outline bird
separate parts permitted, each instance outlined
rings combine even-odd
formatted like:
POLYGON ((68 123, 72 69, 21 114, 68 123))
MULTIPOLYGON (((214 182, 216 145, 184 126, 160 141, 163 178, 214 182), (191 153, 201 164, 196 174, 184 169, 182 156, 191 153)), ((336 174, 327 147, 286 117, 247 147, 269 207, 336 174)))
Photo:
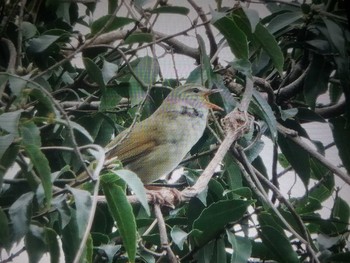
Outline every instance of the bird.
POLYGON ((105 148, 106 154, 106 160, 117 157, 122 163, 124 168, 128 169, 137 174, 138 176, 145 185, 149 184, 172 172, 178 165, 202 136, 205 130, 208 118, 209 109, 218 110, 224 110, 219 106, 210 102, 208 98, 211 94, 215 93, 219 90, 208 89, 199 84, 185 84, 185 85, 174 88, 163 101, 156 111, 147 118, 139 122, 118 134, 105 148))

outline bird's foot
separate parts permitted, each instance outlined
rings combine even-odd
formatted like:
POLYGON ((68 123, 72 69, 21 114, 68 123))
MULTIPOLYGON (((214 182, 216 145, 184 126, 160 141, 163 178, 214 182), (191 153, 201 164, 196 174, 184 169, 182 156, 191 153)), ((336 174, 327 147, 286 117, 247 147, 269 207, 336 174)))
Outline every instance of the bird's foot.
POLYGON ((155 204, 159 204, 159 205, 168 207, 174 209, 177 204, 181 203, 182 199, 182 195, 181 192, 174 188, 163 187, 155 186, 146 186, 147 192, 151 197, 151 203, 155 204))

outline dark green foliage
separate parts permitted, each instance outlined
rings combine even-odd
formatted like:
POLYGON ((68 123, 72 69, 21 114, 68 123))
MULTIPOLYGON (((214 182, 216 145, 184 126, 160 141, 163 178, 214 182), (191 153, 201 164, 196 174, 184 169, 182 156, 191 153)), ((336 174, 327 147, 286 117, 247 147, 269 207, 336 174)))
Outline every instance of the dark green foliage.
POLYGON ((1 1, 0 8, 0 241, 1 260, 16 261, 17 241, 24 243, 29 262, 37 262, 48 252, 51 262, 130 262, 169 262, 164 249, 168 245, 181 262, 240 263, 249 261, 314 262, 317 254, 319 262, 349 262, 349 227, 350 211, 348 198, 350 163, 350 86, 348 5, 346 0, 288 1, 264 1, 270 13, 261 18, 256 10, 245 6, 245 1, 225 1, 231 5, 225 7, 221 1, 211 1, 203 6, 204 13, 194 5, 176 6, 174 1, 101 1, 82 1, 29 0, 25 1, 1 1), (104 154, 102 148, 121 131, 153 113, 173 87, 185 82, 196 83, 220 90, 209 99, 226 110, 209 115, 209 128, 181 165, 185 169, 179 180, 179 190, 193 186, 215 154, 214 147, 220 144, 218 137, 223 139, 221 119, 238 106, 248 83, 253 82, 254 87, 248 111, 256 121, 243 136, 237 140, 218 167, 206 190, 186 202, 162 208, 169 244, 160 244, 162 237, 156 223, 152 205, 147 203, 146 191, 138 177, 116 159, 103 168, 104 154), (330 127, 333 136, 327 143, 316 140, 305 126, 306 121, 330 127), (157 32, 157 26, 170 17, 185 19, 188 30, 182 32, 172 25, 168 26, 166 34, 157 32), (329 147, 337 148, 340 158, 339 163, 330 163, 325 157, 329 147), (198 64, 186 69, 186 76, 178 78, 182 71, 181 55, 198 64), (87 165, 92 177, 75 183, 75 177, 85 170, 87 165), (273 162, 269 166, 261 151, 269 145, 274 145, 269 155, 273 162), (290 184, 284 193, 277 193, 279 185, 286 181, 290 184), (296 143, 297 134, 313 150, 296 143), (139 202, 131 205, 128 198, 132 193, 139 202), (105 203, 96 203, 97 195, 105 195, 105 203), (301 185, 301 190, 294 186, 294 179, 301 185), (246 161, 240 153, 239 148, 246 154, 246 161), (262 176, 258 183, 253 174, 262 176), (170 60, 165 68, 163 58, 170 60), (293 172, 279 173, 284 168, 293 172))

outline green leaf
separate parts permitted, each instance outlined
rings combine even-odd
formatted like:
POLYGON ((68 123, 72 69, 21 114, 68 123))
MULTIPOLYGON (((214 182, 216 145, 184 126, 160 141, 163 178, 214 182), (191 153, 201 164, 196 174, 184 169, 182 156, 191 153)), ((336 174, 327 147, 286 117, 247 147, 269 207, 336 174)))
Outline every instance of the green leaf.
POLYGON ((107 15, 101 17, 93 22, 91 26, 91 34, 94 35, 98 33, 99 33, 102 28, 104 33, 114 30, 127 25, 135 21, 134 19, 123 17, 115 17, 111 15, 107 15))
POLYGON ((282 152, 288 161, 295 170, 298 175, 306 187, 307 187, 311 175, 310 166, 310 158, 308 153, 302 148, 289 139, 281 135, 282 136, 278 136, 278 144, 282 152))
POLYGON ((58 242, 58 238, 56 233, 53 229, 49 228, 45 228, 45 238, 46 248, 50 255, 50 262, 53 263, 59 263, 60 261, 60 247, 58 242))
POLYGON ((225 244, 225 240, 222 238, 220 238, 216 240, 214 248, 212 257, 210 262, 214 262, 218 263, 223 262, 227 262, 226 251, 225 244))
MULTIPOLYGON (((0 136, 0 160, 4 154, 9 147, 12 143, 14 141, 15 137, 13 134, 7 134, 9 135, 0 136)), ((1 179, 0 181, 1 182, 1 179)), ((0 184, 1 186, 1 183, 0 184)))
MULTIPOLYGON (((121 100, 122 98, 118 93, 116 89, 112 87, 105 87, 107 88, 103 90, 102 93, 101 101, 99 109, 101 111, 105 111, 113 109, 115 109, 115 108, 121 100)), ((102 126, 104 122, 102 122, 106 120, 102 119, 101 118, 100 122, 102 126)), ((95 125, 92 126, 95 127, 95 125)))
POLYGON ((259 22, 260 21, 259 14, 256 10, 249 8, 242 8, 246 16, 250 23, 251 32, 254 33, 255 29, 259 22))
POLYGON ((286 236, 272 226, 269 226, 265 225, 267 226, 262 226, 260 229, 259 234, 264 244, 265 245, 269 248, 274 255, 274 259, 275 259, 279 262, 287 262, 294 263, 292 262, 298 263, 300 262, 296 253, 293 249, 290 242, 286 236))
POLYGON ((9 225, 8 218, 0 206, 0 248, 5 248, 8 253, 11 247, 11 239, 9 225))
POLYGON ((134 32, 127 37, 123 43, 123 44, 127 44, 142 43, 149 43, 153 41, 154 40, 154 36, 150 33, 134 32))
POLYGON ((113 259, 116 253, 120 250, 121 246, 119 245, 114 245, 106 244, 108 245, 103 245, 96 247, 99 249, 105 252, 105 254, 109 263, 113 263, 113 259))
POLYGON ((24 144, 24 149, 29 158, 33 164, 41 180, 42 185, 45 193, 46 202, 46 206, 49 207, 51 203, 52 193, 51 172, 50 166, 48 161, 46 157, 41 151, 39 147, 39 146, 31 144, 24 144))
POLYGON ((274 34, 280 30, 285 29, 283 28, 289 27, 294 23, 302 18, 303 18, 303 16, 302 12, 298 11, 296 12, 286 12, 278 15, 274 17, 266 27, 268 31, 272 34, 274 34))
POLYGON ((29 39, 35 36, 37 33, 38 32, 36 26, 29 22, 25 21, 23 21, 21 25, 22 34, 24 39, 25 40, 29 39))
POLYGON ((347 124, 348 120, 344 117, 336 117, 338 118, 333 118, 329 120, 330 122, 333 126, 332 132, 334 140, 334 141, 339 152, 339 155, 341 159, 343 164, 348 172, 349 174, 350 172, 350 139, 349 141, 350 135, 350 128, 347 124))
POLYGON ((201 63, 200 63, 202 70, 202 76, 204 71, 205 73, 206 71, 206 77, 208 78, 204 79, 203 76, 201 79, 203 80, 201 81, 203 84, 207 80, 210 87, 212 82, 211 79, 212 71, 211 66, 210 59, 206 52, 205 44, 203 39, 198 33, 196 36, 199 45, 200 57, 201 63))
MULTIPOLYGON (((146 56, 142 58, 141 58, 138 63, 134 69, 134 71, 135 75, 147 85, 151 85, 156 81, 160 71, 159 65, 157 61, 152 57, 146 56)), ((130 97, 131 101, 131 105, 134 106, 138 104, 143 100, 146 93, 134 77, 132 77, 130 81, 131 86, 129 92, 130 97)))
POLYGON ((22 144, 25 145, 34 145, 40 147, 41 145, 41 141, 40 132, 39 128, 35 125, 33 121, 26 121, 28 122, 23 122, 20 127, 20 129, 22 140, 22 144))
POLYGON ((338 233, 342 233, 348 231, 349 224, 350 212, 349 204, 345 200, 338 196, 336 199, 332 210, 331 219, 335 219, 339 220, 339 223, 334 223, 338 233))
POLYGON ((29 230, 25 238, 25 245, 29 258, 29 262, 32 263, 39 262, 43 255, 46 251, 45 237, 45 233, 43 228, 35 225, 30 225, 29 230))
POLYGON ((117 170, 112 172, 115 173, 115 174, 125 181, 132 191, 136 196, 144 208, 148 215, 150 215, 150 209, 147 201, 147 197, 145 189, 143 184, 139 177, 134 172, 124 169, 126 170, 117 170))
POLYGON ((120 233, 126 250, 129 258, 129 262, 135 262, 137 241, 137 231, 135 218, 130 204, 127 199, 123 188, 114 183, 105 183, 101 181, 102 186, 107 202, 108 206, 113 218, 117 223, 118 229, 120 233))
POLYGON ((59 215, 60 219, 60 225, 61 229, 64 229, 70 221, 71 219, 70 209, 68 205, 64 196, 62 195, 63 196, 58 196, 52 199, 52 208, 56 209, 59 215))
POLYGON ((100 86, 101 89, 105 89, 105 83, 103 77, 102 71, 101 70, 94 61, 87 57, 83 57, 83 62, 87 71, 89 77, 100 86))
POLYGON ((331 43, 332 43, 339 53, 341 57, 345 57, 347 53, 346 46, 346 44, 343 30, 338 24, 331 20, 325 17, 322 17, 323 21, 325 24, 327 28, 328 32, 328 36, 331 43))
MULTIPOLYGON (((90 142, 92 142, 94 141, 90 134, 84 127, 77 123, 70 120, 70 126, 75 130, 79 132, 85 136, 90 142)), ((68 125, 67 121, 63 119, 60 119, 56 121, 63 124, 66 126, 68 126, 68 125)))
POLYGON ((199 246, 206 243, 210 240, 214 238, 219 232, 223 230, 226 224, 239 220, 243 216, 246 211, 247 207, 253 203, 252 201, 234 200, 223 200, 212 204, 203 210, 199 217, 193 222, 193 229, 200 231, 201 233, 194 236, 195 243, 199 246))
POLYGON ((271 59, 273 64, 281 75, 282 75, 284 62, 284 57, 281 49, 273 35, 269 33, 269 31, 260 23, 259 23, 256 28, 254 35, 254 39, 258 42, 259 42, 262 47, 266 53, 270 56, 271 59))
POLYGON ((79 232, 79 227, 78 229, 79 222, 77 222, 76 214, 76 210, 72 208, 69 208, 71 217, 69 222, 62 230, 62 247, 64 254, 65 258, 65 262, 73 262, 80 245, 81 239, 79 232))
POLYGON ((76 211, 76 219, 78 223, 77 228, 78 226, 78 233, 79 239, 81 239, 85 233, 88 222, 90 211, 92 207, 92 199, 90 194, 88 191, 77 189, 67 186, 68 190, 73 194, 75 203, 76 211))
POLYGON ((45 117, 54 118, 52 117, 60 116, 60 114, 54 106, 50 98, 39 89, 38 88, 34 88, 30 90, 30 96, 33 97, 34 100, 38 100, 39 103, 37 104, 36 108, 40 114, 41 114, 42 111, 44 113, 41 115, 45 115, 45 117), (50 114, 50 113, 54 113, 55 114, 50 114))
POLYGON ((115 78, 118 68, 118 66, 116 64, 108 62, 108 61, 105 60, 103 61, 102 74, 104 84, 107 84, 114 76, 115 78))
POLYGON ((225 16, 213 22, 213 24, 220 32, 224 36, 227 41, 232 52, 235 56, 236 58, 241 59, 248 59, 248 42, 247 37, 245 34, 235 22, 234 20, 226 16, 225 16))
POLYGON ((183 250, 183 246, 185 242, 186 241, 189 234, 184 231, 179 227, 178 226, 174 226, 171 230, 170 234, 173 242, 177 245, 180 250, 183 250))
POLYGON ((32 53, 36 54, 44 52, 47 49, 53 44, 60 38, 60 36, 54 35, 41 35, 41 36, 31 39, 28 43, 27 53, 32 53))
POLYGON ((261 95, 260 93, 255 90, 253 92, 253 99, 251 105, 251 106, 255 107, 253 108, 257 115, 265 121, 269 128, 270 134, 273 141, 276 139, 277 135, 277 124, 276 117, 275 117, 270 105, 267 102, 261 95))
POLYGON ((14 136, 18 136, 18 129, 19 119, 21 115, 22 111, 23 110, 16 110, 18 111, 8 112, 4 113, 0 115, 0 129, 2 129, 6 131, 14 136))
POLYGON ((304 82, 303 89, 306 103, 313 109, 315 108, 316 102, 319 95, 325 93, 328 88, 328 81, 333 69, 330 63, 323 56, 319 55, 314 55, 311 63, 310 68, 306 75, 304 82))
POLYGON ((166 13, 175 14, 184 15, 188 15, 188 14, 190 10, 188 8, 180 6, 162 6, 151 10, 151 13, 161 14, 163 13, 168 14, 166 13))
POLYGON ((31 220, 32 212, 32 208, 34 193, 32 192, 27 192, 19 197, 11 206, 9 209, 9 214, 10 220, 12 227, 13 239, 14 241, 18 241, 28 232, 29 226, 31 220))
POLYGON ((233 250, 233 253, 231 259, 231 263, 244 263, 248 262, 252 252, 252 246, 251 242, 248 238, 234 235, 234 234, 227 230, 226 231, 226 235, 227 233, 228 240, 232 246, 233 250))
POLYGON ((248 77, 248 78, 252 78, 252 66, 249 60, 247 59, 234 59, 230 64, 232 67, 240 72, 244 75, 248 77))

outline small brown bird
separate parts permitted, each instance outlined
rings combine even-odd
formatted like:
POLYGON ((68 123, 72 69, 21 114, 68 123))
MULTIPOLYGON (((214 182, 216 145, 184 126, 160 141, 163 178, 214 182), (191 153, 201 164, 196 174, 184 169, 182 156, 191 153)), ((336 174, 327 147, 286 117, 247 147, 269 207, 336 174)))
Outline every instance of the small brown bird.
POLYGON ((144 184, 148 184, 173 171, 203 134, 206 126, 209 109, 222 110, 222 108, 208 101, 208 96, 216 92, 205 88, 197 84, 188 84, 176 88, 170 93, 156 111, 148 118, 134 125, 131 130, 127 129, 121 133, 106 146, 106 158, 109 159, 117 156, 124 166, 137 174, 144 184))

